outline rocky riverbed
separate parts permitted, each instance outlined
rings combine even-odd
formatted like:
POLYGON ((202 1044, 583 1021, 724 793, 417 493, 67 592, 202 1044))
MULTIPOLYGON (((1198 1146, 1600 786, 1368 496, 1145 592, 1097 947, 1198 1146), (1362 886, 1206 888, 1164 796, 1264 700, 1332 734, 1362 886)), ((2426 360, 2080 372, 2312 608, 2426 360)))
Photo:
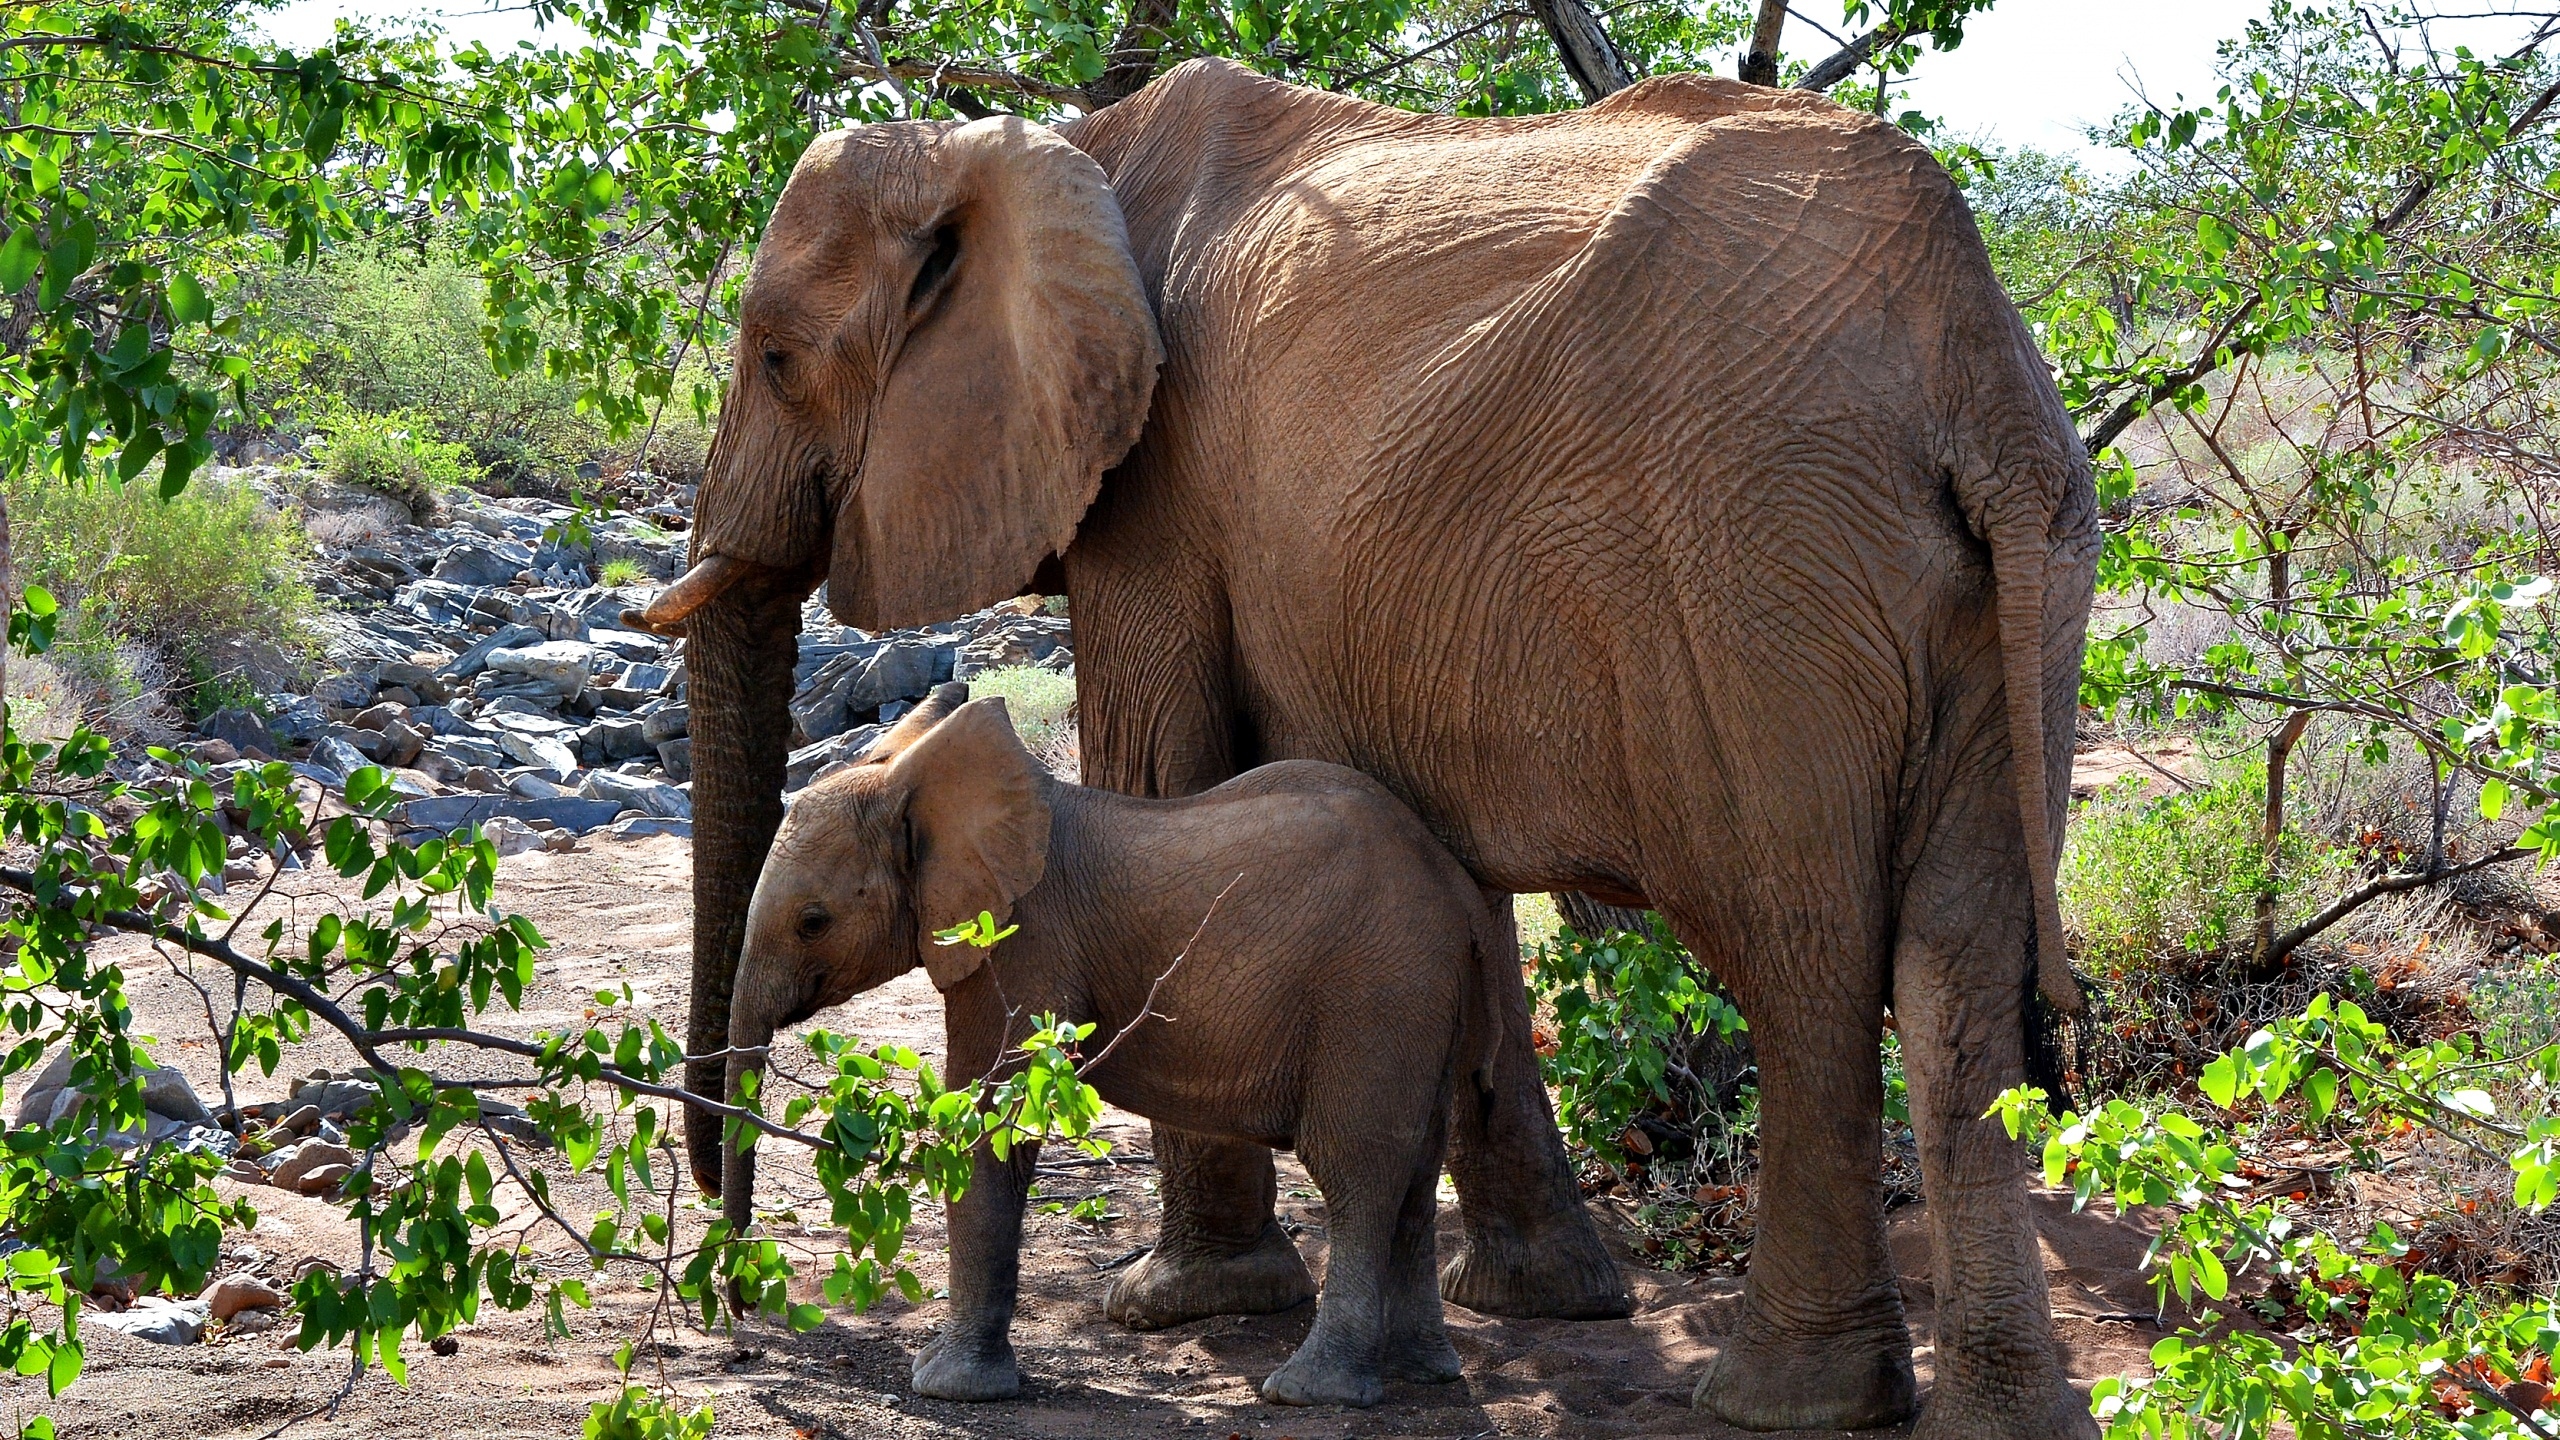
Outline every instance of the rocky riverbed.
MULTIPOLYGON (((298 516, 315 541, 327 647, 315 682, 270 690, 206 716, 179 750, 223 776, 233 767, 284 759, 314 789, 341 793, 351 772, 377 766, 400 798, 394 816, 413 841, 478 825, 507 853, 571 845, 579 835, 690 835, 690 718, 685 645, 625 626, 623 612, 641 607, 685 566, 690 486, 644 509, 599 516, 541 499, 450 495, 427 524, 395 501, 281 470, 218 470, 214 482, 251 485, 298 516), (608 568, 626 583, 599 583, 608 568)), ((857 758, 896 716, 940 681, 1026 664, 1072 673, 1071 622, 1032 596, 932 626, 873 634, 834 623, 819 592, 806 607, 790 708, 795 727, 786 794, 857 758)), ((141 755, 119 763, 130 778, 147 780, 167 767, 141 755)), ((250 678, 282 683, 297 667, 249 664, 250 678)), ((259 857, 240 855, 235 881, 257 872, 259 857)))

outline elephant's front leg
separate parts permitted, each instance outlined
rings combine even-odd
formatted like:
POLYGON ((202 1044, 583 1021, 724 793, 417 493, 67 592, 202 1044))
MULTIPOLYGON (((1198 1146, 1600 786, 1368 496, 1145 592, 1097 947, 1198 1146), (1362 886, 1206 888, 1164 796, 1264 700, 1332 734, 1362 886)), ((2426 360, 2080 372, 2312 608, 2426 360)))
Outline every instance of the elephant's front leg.
POLYGON ((1152 1128, 1162 1210, 1158 1240, 1152 1251, 1117 1277, 1106 1298, 1106 1314, 1139 1331, 1159 1329, 1211 1315, 1272 1313, 1299 1305, 1315 1295, 1315 1285, 1295 1245, 1273 1216, 1277 1184, 1270 1150, 1256 1145, 1215 1139, 1157 1124, 1152 1128))
POLYGON ((1820 955, 1831 943, 1856 944, 1809 924, 1773 946, 1794 950, 1752 958, 1744 999, 1761 1076, 1761 1173, 1747 1294, 1738 1326, 1695 1389, 1695 1404, 1732 1424, 1752 1430, 1859 1429, 1898 1423, 1917 1407, 1910 1342, 1884 1236, 1881 1188, 1881 964, 1851 965, 1820 955), (1833 984, 1842 973, 1874 977, 1869 984, 1833 984))
MULTIPOLYGON (((1629 1315, 1633 1299, 1617 1264, 1603 1244, 1585 1207, 1538 1067, 1525 988, 1514 982, 1503 1001, 1505 1031, 1497 1056, 1490 1095, 1463 1079, 1452 1095, 1449 1168, 1457 1189, 1463 1226, 1460 1248, 1441 1274, 1441 1293, 1448 1301, 1482 1313, 1528 1318, 1600 1319, 1629 1315)), ((1513 898, 1506 892, 1486 891, 1487 907, 1507 922, 1513 898)))
POLYGON ((1006 1400, 1019 1394, 1021 1380, 1008 1334, 1017 1299, 1022 1218, 1040 1147, 1032 1143, 1016 1143, 1005 1160, 996 1159, 990 1147, 982 1143, 974 1154, 971 1178, 965 1193, 947 1206, 950 1256, 949 1315, 941 1332, 915 1357, 911 1384, 919 1396, 956 1401, 1006 1400))

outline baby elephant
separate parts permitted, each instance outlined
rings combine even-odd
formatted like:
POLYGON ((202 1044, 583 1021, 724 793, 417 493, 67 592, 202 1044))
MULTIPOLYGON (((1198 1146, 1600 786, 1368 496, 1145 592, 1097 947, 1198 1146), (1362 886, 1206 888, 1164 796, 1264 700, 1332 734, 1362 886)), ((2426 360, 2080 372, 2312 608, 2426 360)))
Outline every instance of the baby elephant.
MULTIPOLYGON (((1271 764, 1189 799, 1141 800, 1058 782, 1025 753, 998 698, 967 702, 965 685, 945 685, 857 764, 802 793, 779 832, 753 898, 732 1010, 731 1045, 761 1048, 777 1030, 923 965, 945 998, 949 1070, 958 1081, 985 1075, 1040 1012, 1099 1026, 1086 1052, 1118 1042, 1085 1076, 1111 1103, 1184 1130, 1295 1150, 1324 1194, 1332 1253, 1311 1335, 1261 1390, 1277 1403, 1375 1405, 1387 1378, 1448 1382, 1461 1368, 1444 1331, 1434 1258, 1435 1195, 1452 1087, 1477 1104, 1489 1086, 1502 986, 1520 983, 1507 945, 1468 874, 1382 786, 1349 769, 1306 761, 1271 764), (934 944, 934 932, 987 912, 1021 928, 994 951, 934 944)), ((1012 1398, 1021 1384, 1008 1334, 1017 1291, 1021 1221, 1037 1147, 1019 1147, 1003 1162, 981 1147, 964 1197, 949 1206, 951 1318, 912 1371, 917 1393, 956 1401, 1012 1398)), ((729 1219, 743 1226, 752 1214, 752 1151, 731 1154, 723 1188, 729 1219)), ((732 1057, 731 1091, 749 1062, 732 1057)))

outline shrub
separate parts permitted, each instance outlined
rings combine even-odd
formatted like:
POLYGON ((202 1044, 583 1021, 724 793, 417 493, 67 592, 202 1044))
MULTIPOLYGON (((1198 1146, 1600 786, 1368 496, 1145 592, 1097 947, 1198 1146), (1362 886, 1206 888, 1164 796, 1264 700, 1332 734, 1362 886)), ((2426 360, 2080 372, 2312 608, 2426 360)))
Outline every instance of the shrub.
POLYGON ((147 485, 120 486, 103 481, 72 483, 22 473, 5 484, 22 578, 51 592, 67 611, 55 660, 76 680, 97 682, 112 702, 145 688, 155 665, 131 652, 138 645, 165 657, 200 685, 225 678, 216 658, 230 641, 260 641, 300 654, 314 648, 310 624, 318 602, 302 576, 310 551, 300 530, 252 487, 200 478, 177 497, 164 503, 147 485))
MULTIPOLYGON (((636 464, 643 434, 615 437, 600 415, 579 405, 579 382, 533 367, 498 375, 484 346, 486 284, 443 235, 422 244, 332 247, 311 266, 282 266, 252 274, 243 282, 263 356, 257 374, 275 377, 252 395, 265 420, 303 435, 342 411, 409 419, 418 434, 461 446, 469 463, 466 483, 495 493, 559 491, 572 483, 580 464, 594 459, 611 475, 636 464)), ((647 469, 681 481, 699 479, 710 425, 689 403, 692 390, 715 383, 702 346, 692 346, 648 448, 647 469)))
POLYGON ((599 584, 614 588, 642 583, 650 579, 650 573, 636 560, 626 556, 605 560, 598 571, 599 584))
POLYGON ((440 493, 467 485, 477 475, 462 444, 436 440, 424 422, 403 413, 375 415, 341 409, 320 422, 318 442, 311 447, 324 475, 340 484, 394 498, 420 518, 433 514, 440 493))
MULTIPOLYGON (((2085 966, 2104 979, 2130 972, 2233 957, 2251 944, 2259 892, 2267 879, 2262 837, 2265 804, 2263 771, 2255 763, 2232 768, 2189 791, 2152 799, 2142 798, 2138 783, 2128 781, 2082 807, 2071 826, 2060 871, 2064 917, 2085 966)), ((2325 904, 2350 868, 2350 857, 2288 823, 2279 844, 2277 886, 2280 924, 2325 904)))
POLYGON ((973 697, 1000 696, 1006 700, 1012 720, 1027 750, 1045 759, 1072 735, 1076 690, 1072 676, 1026 666, 985 671, 968 678, 973 697))

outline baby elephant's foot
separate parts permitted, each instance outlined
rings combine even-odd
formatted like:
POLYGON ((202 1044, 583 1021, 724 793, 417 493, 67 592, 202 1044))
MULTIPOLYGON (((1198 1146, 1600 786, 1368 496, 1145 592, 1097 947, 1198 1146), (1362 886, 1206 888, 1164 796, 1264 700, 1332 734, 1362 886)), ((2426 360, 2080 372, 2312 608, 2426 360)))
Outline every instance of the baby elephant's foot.
POLYGON ((999 1335, 991 1342, 945 1331, 916 1356, 912 1370, 911 1387, 918 1396, 960 1402, 978 1402, 1014 1399, 1021 1390, 1020 1374, 1009 1341, 999 1335))
POLYGON ((1401 1381, 1430 1384, 1450 1383, 1462 1377, 1462 1365, 1459 1355, 1443 1333, 1389 1341, 1382 1356, 1383 1368, 1391 1378, 1401 1381))
POLYGON ((1373 1370, 1356 1368, 1317 1354, 1313 1344, 1303 1345, 1289 1361, 1267 1378, 1260 1389, 1264 1398, 1272 1403, 1297 1406, 1336 1405, 1365 1409, 1383 1400, 1386 1387, 1373 1370))

